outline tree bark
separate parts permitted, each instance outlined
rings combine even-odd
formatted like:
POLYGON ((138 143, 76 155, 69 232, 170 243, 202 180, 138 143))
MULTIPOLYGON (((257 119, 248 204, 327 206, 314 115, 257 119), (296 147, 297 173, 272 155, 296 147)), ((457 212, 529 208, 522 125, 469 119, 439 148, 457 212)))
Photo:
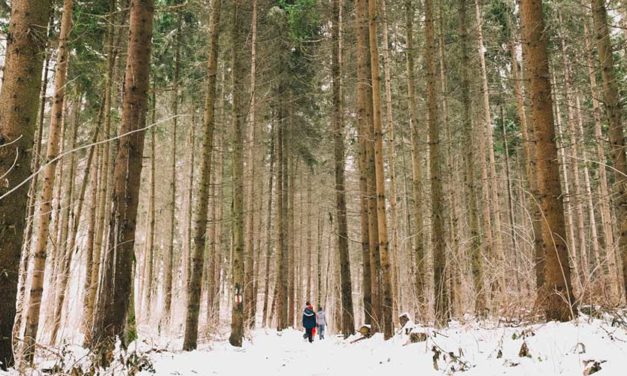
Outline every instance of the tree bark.
MULTIPOLYGON (((467 0, 459 0, 459 12, 461 67, 461 94, 464 147, 467 152, 464 160, 466 192, 467 196, 466 203, 469 219, 469 233, 471 240, 470 246, 471 268, 475 298, 474 313, 480 317, 486 314, 486 298, 484 285, 483 264, 484 252, 492 252, 487 243, 482 246, 479 224, 480 220, 477 205, 477 186, 475 170, 475 161, 477 157, 474 146, 474 130, 471 112, 470 81, 470 60, 468 44, 467 0)), ((484 230, 489 232, 489 227, 484 230)), ((484 158, 481 154, 479 157, 484 158)))
POLYGON ((378 270, 375 265, 376 246, 378 239, 376 216, 376 194, 373 190, 373 176, 371 164, 372 103, 370 53, 368 21, 367 0, 361 0, 356 5, 356 14, 355 18, 357 45, 357 109, 358 133, 360 148, 360 189, 362 196, 361 204, 362 226, 362 242, 364 297, 365 322, 372 325, 373 332, 378 330, 378 291, 377 276, 378 270))
POLYGON ((269 159, 268 192, 268 202, 266 222, 266 239, 265 272, 264 297, 263 305, 262 322, 265 327, 271 325, 268 321, 269 315, 270 272, 270 262, 272 254, 272 205, 274 172, 275 158, 275 138, 275 122, 272 120, 269 133, 270 141, 269 151, 270 155, 269 159))
MULTIPOLYGON (((498 181, 496 173, 496 164, 494 150, 491 112, 490 107, 490 98, 484 49, 483 36, 483 29, 481 11, 479 0, 474 0, 475 4, 475 12, 477 23, 477 42, 482 85, 481 88, 483 112, 483 122, 482 143, 485 143, 486 151, 489 163, 488 170, 488 179, 485 183, 489 189, 490 215, 494 220, 493 227, 486 228, 486 231, 493 231, 494 246, 491 253, 486 254, 487 258, 494 261, 496 267, 498 288, 504 291, 506 287, 505 274, 503 263, 504 261, 504 252, 502 236, 502 224, 500 206, 498 181)), ((485 159, 485 154, 481 154, 481 158, 485 159)))
POLYGON ((381 83, 377 35, 377 25, 378 9, 376 0, 368 0, 369 32, 372 84, 374 149, 376 201, 377 205, 378 244, 382 274, 382 288, 381 323, 383 327, 385 339, 390 339, 394 332, 392 314, 393 300, 390 260, 385 197, 385 176, 383 150, 383 131, 381 117, 381 83))
POLYGON ((410 131, 412 162, 412 171, 413 203, 415 226, 414 232, 415 234, 415 282, 416 296, 418 307, 418 314, 422 317, 426 315, 425 280, 425 275, 426 271, 425 264, 424 234, 423 229, 424 222, 423 217, 424 212, 423 201, 423 190, 421 164, 421 149, 419 143, 420 138, 418 128, 418 118, 416 106, 416 100, 414 58, 415 50, 413 38, 413 24, 414 12, 410 0, 406 0, 405 4, 406 22, 407 45, 406 53, 408 102, 409 107, 410 131))
POLYGON ((544 285, 538 291, 539 300, 548 320, 569 320, 573 315, 572 305, 574 301, 572 292, 568 259, 568 250, 565 242, 566 234, 561 194, 555 137, 547 47, 547 37, 545 33, 542 2, 537 0, 521 0, 521 16, 523 43, 523 56, 525 60, 526 77, 531 100, 531 116, 536 145, 536 169, 538 188, 538 199, 543 217, 542 226, 542 239, 545 261, 544 285))
MULTIPOLYGON (((73 0, 64 0, 63 12, 57 55, 58 61, 55 68, 55 92, 52 107, 46 158, 47 163, 44 170, 43 185, 40 201, 39 215, 39 225, 34 252, 33 275, 30 291, 30 297, 26 319, 26 328, 24 336, 24 358, 27 363, 32 364, 34 358, 37 335, 42 304, 41 304, 45 278, 45 271, 52 205, 53 191, 56 173, 65 105, 66 82, 69 59, 68 40, 72 27, 73 0)), ((74 177, 70 175, 70 184, 74 177)))
POLYGON ((257 126, 256 109, 256 89, 257 43, 257 0, 252 0, 251 39, 250 82, 250 97, 248 131, 246 137, 246 143, 247 151, 245 171, 248 189, 246 196, 246 210, 248 214, 245 221, 247 234, 246 239, 245 252, 244 295, 246 308, 245 317, 246 323, 249 328, 254 328, 255 324, 255 308, 253 303, 255 300, 255 286, 256 282, 254 270, 255 270, 255 234, 254 230, 256 213, 255 208, 255 187, 256 157, 255 153, 256 147, 256 130, 257 126))
MULTIPOLYGON (((231 333, 228 341, 232 346, 241 347, 243 338, 244 303, 243 299, 244 289, 244 247, 245 231, 243 221, 244 208, 243 185, 243 124, 244 120, 243 99, 244 90, 243 85, 244 66, 240 54, 239 48, 234 47, 232 51, 232 59, 233 69, 232 73, 233 87, 232 123, 233 131, 232 171, 233 187, 232 221, 233 241, 232 277, 233 299, 231 322, 231 333)), ((243 29, 243 8, 241 0, 235 0, 233 5, 232 24, 232 40, 233 46, 245 46, 245 35, 243 29)))
POLYGON ((107 347, 111 345, 116 337, 122 338, 125 330, 131 295, 131 281, 133 268, 134 242, 144 139, 143 128, 145 124, 147 95, 149 88, 149 79, 152 38, 152 28, 154 11, 153 0, 130 0, 130 20, 122 118, 118 151, 115 159, 111 216, 109 226, 109 242, 110 254, 104 267, 105 272, 101 288, 98 308, 100 312, 95 315, 100 317, 94 324, 92 348, 106 341, 107 347))
MULTIPOLYGON (((204 255, 206 243, 208 215, 209 192, 211 175, 211 161, 215 124, 215 111, 217 66, 219 50, 220 16, 222 0, 214 0, 212 4, 210 48, 207 72, 207 91, 205 102, 203 131, 204 135, 197 208, 197 212, 194 224, 194 243, 191 279, 187 293, 188 305, 184 338, 183 350, 188 351, 196 349, 198 332, 198 320, 200 304, 202 273, 204 266, 204 255)), ((214 278, 211 274, 208 278, 214 278)), ((208 307, 209 311, 214 307, 208 307)))
POLYGON ((31 153, 41 87, 41 75, 47 41, 45 37, 50 8, 50 0, 17 0, 12 2, 12 10, 8 31, 9 36, 5 54, 3 80, 0 95, 0 174, 3 182, 0 187, 0 262, 2 273, 0 273, 0 299, 3 303, 0 307, 0 369, 4 370, 13 365, 12 330, 16 312, 15 304, 18 284, 20 256, 24 230, 28 188, 26 184, 19 186, 30 174, 31 153))
POLYGON ((598 52, 598 56, 603 84, 602 91, 605 110, 609 125, 608 134, 611 148, 610 152, 614 167, 617 171, 614 186, 616 197, 615 201, 617 208, 618 224, 619 228, 618 251, 622 261, 623 293, 623 301, 627 300, 627 160, 625 154, 625 148, 624 133, 622 121, 622 108, 616 74, 607 17, 607 11, 604 0, 592 0, 591 3, 595 38, 598 52))
MULTIPOLYGON (((100 174, 99 193, 94 248, 98 254, 94 259, 94 263, 91 270, 92 278, 92 283, 89 293, 92 306, 87 308, 84 314, 84 344, 92 343, 95 314, 98 303, 98 289, 102 281, 101 267, 102 261, 110 253, 102 250, 105 243, 105 229, 109 212, 108 207, 112 183, 112 173, 113 141, 102 146, 102 164, 100 174)), ((112 116, 111 111, 113 86, 116 79, 116 60, 119 53, 119 47, 121 40, 121 32, 116 38, 115 25, 117 10, 117 0, 109 0, 109 7, 107 37, 107 69, 105 80, 103 105, 104 129, 103 137, 107 140, 111 135, 111 128, 112 116)))
POLYGON ((427 110, 429 130, 430 160, 432 207, 432 239, 434 274, 434 288, 435 300, 434 305, 436 325, 446 325, 450 316, 446 271, 447 263, 444 227, 443 207, 444 203, 441 170, 443 157, 440 142, 440 136, 438 106, 438 97, 436 81, 436 52, 434 28, 433 0, 426 0, 424 4, 425 8, 425 65, 427 89, 427 110))
POLYGON ((396 322, 400 307, 400 258, 399 231, 398 208, 396 160, 396 147, 395 128, 393 112, 392 85, 389 41, 388 18, 386 4, 386 0, 380 2, 382 22, 383 63, 384 71, 385 93, 386 115, 385 131, 388 133, 386 140, 387 162, 390 167, 390 199, 392 238, 391 244, 392 254, 391 260, 392 266, 393 296, 394 305, 392 315, 396 322))
POLYGON ((177 25, 175 42, 175 54, 174 65, 172 110, 173 114, 172 123, 172 136, 170 154, 171 171, 170 180, 170 194, 168 206, 169 227, 167 233, 167 248, 166 263, 164 269, 164 297, 165 299, 162 317, 163 324, 167 327, 170 323, 172 312, 172 301, 175 288, 173 278, 175 266, 175 255, 174 250, 175 246, 176 216, 177 168, 177 143, 179 96, 180 55, 182 14, 177 14, 177 25))
POLYGON ((337 244, 340 262, 341 305, 342 309, 340 330, 346 338, 355 333, 355 326, 353 318, 352 285, 350 267, 345 183, 345 158, 343 104, 342 79, 341 80, 342 68, 341 50, 342 44, 342 27, 341 8, 343 4, 341 0, 333 0, 332 7, 333 18, 332 23, 332 58, 333 114, 334 157, 335 165, 335 193, 337 224, 337 244))

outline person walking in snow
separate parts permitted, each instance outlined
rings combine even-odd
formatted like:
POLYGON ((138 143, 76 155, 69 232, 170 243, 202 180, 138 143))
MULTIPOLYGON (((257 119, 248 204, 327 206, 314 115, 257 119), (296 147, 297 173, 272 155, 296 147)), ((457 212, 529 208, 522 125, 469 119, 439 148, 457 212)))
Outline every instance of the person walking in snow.
POLYGON ((310 302, 306 302, 306 306, 304 310, 303 315, 302 324, 306 331, 306 337, 311 344, 313 342, 314 332, 316 325, 316 314, 310 302))
POLYGON ((318 306, 318 311, 316 317, 316 322, 318 329, 319 338, 320 340, 324 339, 325 329, 325 328, 327 324, 325 311, 323 310, 322 306, 318 306))

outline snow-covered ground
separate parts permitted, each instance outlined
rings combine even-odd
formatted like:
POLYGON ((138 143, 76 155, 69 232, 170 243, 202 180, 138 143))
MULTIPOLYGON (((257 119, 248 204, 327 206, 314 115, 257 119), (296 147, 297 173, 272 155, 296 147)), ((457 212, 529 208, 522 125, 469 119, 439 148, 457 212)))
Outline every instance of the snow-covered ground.
MULTIPOLYGON (((404 332, 385 342, 379 333, 371 338, 352 343, 359 335, 346 340, 331 335, 325 340, 307 343, 298 330, 287 330, 280 333, 270 329, 260 329, 253 332, 242 348, 234 348, 225 340, 216 340, 192 352, 157 350, 161 348, 180 348, 179 339, 172 342, 161 343, 146 339, 131 345, 128 352, 146 353, 137 357, 116 351, 116 359, 124 358, 124 362, 116 361, 113 368, 98 374, 105 375, 126 375, 140 363, 150 366, 139 375, 179 376, 244 375, 294 376, 333 375, 449 375, 565 375, 570 376, 595 374, 600 376, 615 375, 620 376, 627 375, 627 326, 623 322, 613 327, 611 319, 599 320, 581 319, 567 323, 552 323, 517 326, 506 326, 493 322, 452 323, 449 328, 438 330, 431 328, 414 327, 414 333, 426 333, 426 341, 412 343, 404 332), (601 368, 595 373, 589 371, 596 363, 601 368), (520 352, 525 346, 527 354, 520 352)), ((67 346, 64 351, 63 374, 81 374, 69 372, 71 367, 81 367, 85 372, 88 368, 88 351, 77 346, 67 346)), ((60 363, 58 359, 38 362, 38 370, 27 374, 42 375, 41 370, 60 363)), ((19 375, 15 370, 8 375, 19 375)))
MULTIPOLYGON (((408 343, 407 336, 400 335, 386 342, 380 335, 354 343, 349 342, 357 337, 346 340, 331 336, 327 339, 310 344, 304 341, 301 332, 290 330, 281 333, 271 330, 257 330, 242 349, 233 348, 226 342, 216 342, 211 347, 192 352, 160 353, 151 355, 157 375, 271 375, 275 376, 338 375, 443 375, 461 372, 466 375, 583 375, 589 360, 599 362, 601 369, 595 375, 627 375, 627 331, 623 328, 612 327, 609 322, 597 320, 591 322, 581 319, 576 322, 531 325, 524 328, 483 324, 453 325, 446 330, 418 329, 428 334, 426 342, 408 343), (520 357, 520 349, 525 341, 530 355, 520 357)), ((144 371, 143 376, 152 374, 144 371)))

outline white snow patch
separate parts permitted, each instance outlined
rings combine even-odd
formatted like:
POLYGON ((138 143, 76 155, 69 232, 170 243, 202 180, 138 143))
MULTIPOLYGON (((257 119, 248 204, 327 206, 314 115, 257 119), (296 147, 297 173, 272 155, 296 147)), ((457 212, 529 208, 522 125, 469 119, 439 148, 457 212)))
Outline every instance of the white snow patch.
MULTIPOLYGON (((602 376, 627 374, 627 329, 623 323, 618 327, 612 326, 610 320, 593 320, 584 317, 569 323, 551 323, 520 326, 504 326, 495 322, 472 322, 465 324, 454 322, 446 329, 408 325, 389 341, 384 341, 381 334, 351 344, 359 335, 346 339, 330 336, 325 340, 317 340, 312 344, 305 341, 300 331, 288 330, 282 332, 260 329, 253 332, 242 348, 233 348, 224 339, 203 344, 194 352, 171 351, 159 352, 162 344, 144 339, 131 345, 128 352, 147 353, 158 376, 239 375, 299 376, 402 375, 460 375, 479 376, 502 375, 551 375, 582 376, 588 360, 600 362, 601 370, 594 375, 602 376), (426 333, 427 341, 410 344, 409 335, 413 332, 426 333), (528 346, 529 357, 520 357, 519 353, 524 342, 528 346)), ((65 367, 80 364, 86 370, 87 351, 77 346, 66 346, 64 362, 65 367)), ((125 366, 115 363, 114 368, 101 373, 105 375, 126 374, 125 366)), ((180 342, 178 338, 168 344, 167 349, 179 348, 180 342)), ((41 375, 41 368, 46 365, 42 359, 33 375, 41 375)), ((0 372, 0 376, 18 375, 17 371, 0 372)), ((141 375, 149 376, 154 374, 145 370, 141 375)))
POLYGON ((406 335, 400 334, 386 342, 379 333, 372 338, 350 344, 357 336, 345 340, 335 337, 309 344, 303 340, 302 332, 290 330, 280 333, 270 330, 256 330, 251 339, 241 348, 233 348, 226 342, 215 342, 210 348, 191 352, 162 353, 151 355, 157 375, 242 375, 246 374, 265 375, 312 375, 401 375, 410 374, 431 375, 458 374, 483 376, 492 375, 582 375, 587 360, 605 361, 597 375, 624 375, 627 364, 627 331, 623 328, 612 327, 608 322, 597 320, 591 322, 581 319, 575 322, 538 324, 524 327, 508 327, 486 324, 454 324, 448 329, 419 328, 429 336, 426 342, 410 344, 406 335), (519 357, 519 352, 524 340, 528 345, 530 357, 519 357), (439 370, 434 369, 434 348, 442 353, 437 362, 439 370), (449 352, 454 353, 455 360, 443 356, 449 352))

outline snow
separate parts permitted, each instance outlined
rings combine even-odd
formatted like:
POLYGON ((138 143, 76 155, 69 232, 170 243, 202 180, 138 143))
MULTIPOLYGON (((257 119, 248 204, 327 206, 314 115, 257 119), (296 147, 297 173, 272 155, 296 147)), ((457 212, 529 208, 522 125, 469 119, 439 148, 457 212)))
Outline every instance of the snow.
MULTIPOLYGON (((403 375, 407 374, 436 375, 456 374, 475 375, 583 375, 587 360, 602 361, 600 375, 624 375, 627 364, 627 330, 613 327, 606 321, 596 320, 589 322, 580 318, 577 322, 540 324, 521 327, 505 327, 490 323, 452 324, 450 328, 440 330, 416 327, 413 332, 425 332, 428 338, 426 342, 409 343, 408 336, 400 334, 389 341, 384 341, 381 335, 350 344, 357 336, 345 340, 335 337, 309 344, 303 340, 302 333, 291 329, 281 333, 271 330, 257 330, 242 348, 233 348, 225 341, 214 342, 210 347, 191 352, 161 353, 151 355, 157 375, 242 375, 246 374, 265 375, 358 375, 403 375), (520 357, 518 353, 524 341, 528 346, 530 357, 520 357), (434 349, 442 352, 437 361, 438 371, 434 368, 434 349), (445 356, 450 351, 454 357, 445 356)), ((145 371, 142 375, 152 374, 145 371)))
MULTIPOLYGON (((619 326, 612 326, 612 321, 583 317, 568 323, 550 323, 509 326, 495 321, 452 323, 449 328, 437 329, 409 324, 388 342, 380 334, 352 343, 361 336, 357 335, 345 340, 336 336, 329 336, 324 340, 317 339, 313 344, 304 341, 302 332, 290 329, 280 332, 270 329, 257 329, 249 335, 242 348, 233 348, 224 338, 203 344, 194 352, 162 351, 165 344, 146 338, 131 345, 127 351, 145 353, 154 371, 143 371, 140 375, 177 376, 220 375, 243 375, 247 374, 281 376, 348 375, 467 375, 471 376, 508 375, 584 375, 584 369, 596 360, 602 369, 594 374, 600 376, 627 374, 627 326, 621 322, 619 326), (425 333, 426 341, 410 344, 410 333, 425 333), (529 356, 519 356, 523 342, 527 345, 529 356)), ((75 365, 86 360, 86 350, 76 346, 67 346, 65 352, 64 365, 75 365)), ((127 374, 125 366, 116 362, 113 368, 102 374, 127 374)), ((174 339, 166 348, 180 348, 180 339, 174 339)), ((53 363, 40 362, 38 368, 50 367, 53 363)), ((116 358, 128 357, 118 348, 116 358)), ((220 337, 225 338, 229 333, 223 332, 220 337)), ((9 376, 18 375, 14 370, 9 376)))

